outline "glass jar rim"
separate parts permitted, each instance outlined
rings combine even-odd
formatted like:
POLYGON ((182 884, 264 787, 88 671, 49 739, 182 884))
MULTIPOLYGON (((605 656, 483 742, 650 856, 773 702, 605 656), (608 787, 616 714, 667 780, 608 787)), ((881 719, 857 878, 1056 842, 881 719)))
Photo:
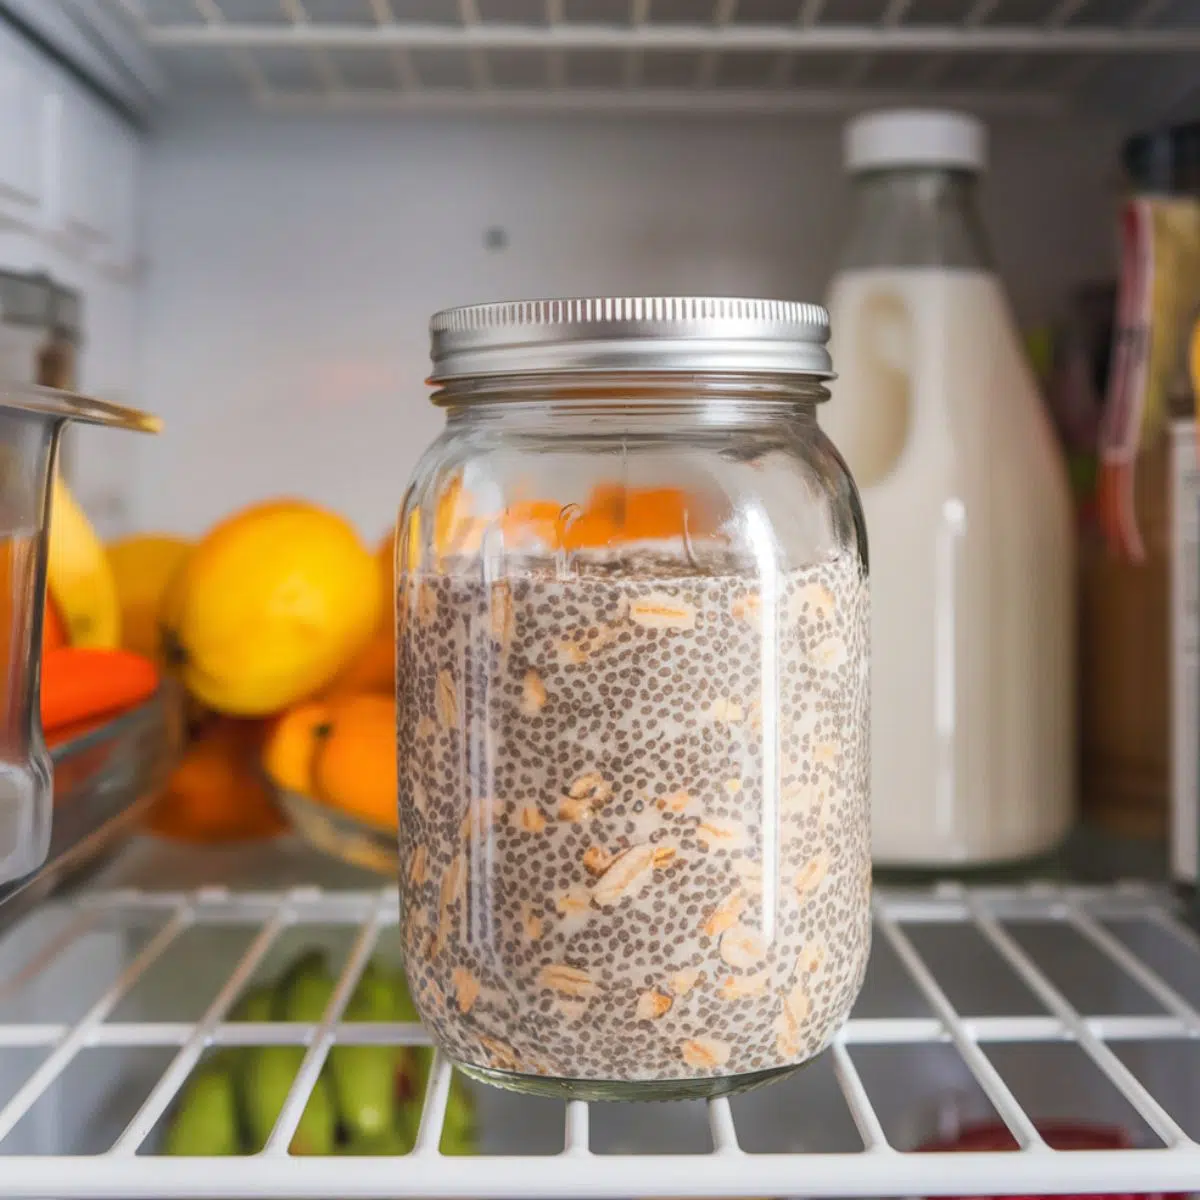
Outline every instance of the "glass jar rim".
POLYGON ((443 310, 430 319, 432 384, 499 375, 533 375, 565 372, 687 374, 722 373, 808 376, 819 380, 833 378, 832 361, 828 351, 829 321, 825 308, 806 302, 722 297, 588 297, 479 304, 443 310))

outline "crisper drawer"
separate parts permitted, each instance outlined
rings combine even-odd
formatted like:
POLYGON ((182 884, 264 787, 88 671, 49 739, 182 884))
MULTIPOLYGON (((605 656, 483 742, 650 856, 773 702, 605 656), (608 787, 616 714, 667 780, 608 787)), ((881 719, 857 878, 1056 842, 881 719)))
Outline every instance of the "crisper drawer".
POLYGON ((874 949, 865 987, 850 1022, 829 1052, 787 1081, 726 1101, 668 1104, 566 1104, 474 1087, 480 1131, 477 1155, 448 1157, 438 1150, 451 1070, 435 1058, 413 1151, 400 1158, 301 1158, 286 1150, 307 1095, 332 1045, 424 1043, 419 1025, 341 1022, 343 1005, 368 961, 395 963, 398 946, 395 890, 335 892, 308 886, 272 892, 96 892, 44 907, 0 943, 0 1196, 645 1195, 946 1195, 1200 1190, 1200 981, 1200 946, 1170 894, 1144 887, 886 891, 876 895, 874 949), (266 1150, 252 1156, 200 1162, 157 1154, 174 1099, 195 1065, 225 1047, 284 1043, 310 1047, 266 1150), (245 1023, 229 1019, 240 994, 316 946, 340 974, 332 999, 317 1023, 245 1023), (1063 1123, 1099 1136, 1104 1149, 1064 1149, 1063 1123), (947 1147, 984 1123, 993 1127, 977 1153, 957 1154, 947 1147))

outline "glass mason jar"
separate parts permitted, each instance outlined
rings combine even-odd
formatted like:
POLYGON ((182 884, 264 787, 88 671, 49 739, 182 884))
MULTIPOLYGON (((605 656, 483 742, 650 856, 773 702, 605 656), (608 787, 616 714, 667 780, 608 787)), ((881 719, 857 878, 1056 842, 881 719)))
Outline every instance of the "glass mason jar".
POLYGON ((791 1071, 821 1051, 846 1016, 861 984, 869 947, 868 603, 865 529, 849 472, 814 417, 831 371, 826 313, 812 304, 695 298, 529 301, 450 310, 432 320, 434 402, 447 411, 446 428, 418 464, 398 519, 397 660, 402 932, 412 995, 437 1044, 466 1073, 510 1088, 583 1098, 668 1098, 725 1094, 791 1071))

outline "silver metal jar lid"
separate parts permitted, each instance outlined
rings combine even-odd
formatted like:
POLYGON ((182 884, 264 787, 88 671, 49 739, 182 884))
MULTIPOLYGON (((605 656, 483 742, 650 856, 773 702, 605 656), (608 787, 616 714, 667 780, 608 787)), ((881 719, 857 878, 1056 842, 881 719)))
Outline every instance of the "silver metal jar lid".
POLYGON ((830 326, 826 310, 818 305, 792 301, 707 297, 600 297, 505 302, 453 308, 438 313, 430 320, 432 382, 441 383, 470 377, 565 372, 765 373, 833 377, 832 362, 826 346, 830 326))

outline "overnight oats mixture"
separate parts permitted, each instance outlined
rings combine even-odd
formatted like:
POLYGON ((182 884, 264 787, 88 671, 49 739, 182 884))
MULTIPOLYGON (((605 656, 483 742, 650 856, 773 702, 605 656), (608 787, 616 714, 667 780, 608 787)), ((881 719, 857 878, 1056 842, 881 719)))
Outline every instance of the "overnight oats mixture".
POLYGON ((398 664, 402 924, 410 985, 423 1018, 442 1047, 460 1063, 492 1071, 583 1080, 673 1080, 765 1072, 797 1065, 822 1050, 845 1017, 863 979, 869 943, 868 589, 855 555, 781 575, 773 600, 726 564, 700 575, 662 564, 584 565, 568 580, 534 571, 491 584, 449 572, 407 578, 401 589, 398 664))

